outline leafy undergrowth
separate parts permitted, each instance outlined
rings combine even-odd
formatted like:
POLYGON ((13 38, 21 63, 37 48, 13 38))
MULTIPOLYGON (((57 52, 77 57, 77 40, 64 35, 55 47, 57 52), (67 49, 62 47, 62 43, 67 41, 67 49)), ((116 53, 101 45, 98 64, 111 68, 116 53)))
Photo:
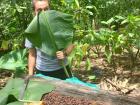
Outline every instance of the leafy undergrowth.
POLYGON ((12 76, 12 73, 8 71, 4 70, 6 71, 0 71, 0 89, 4 87, 9 78, 12 76))

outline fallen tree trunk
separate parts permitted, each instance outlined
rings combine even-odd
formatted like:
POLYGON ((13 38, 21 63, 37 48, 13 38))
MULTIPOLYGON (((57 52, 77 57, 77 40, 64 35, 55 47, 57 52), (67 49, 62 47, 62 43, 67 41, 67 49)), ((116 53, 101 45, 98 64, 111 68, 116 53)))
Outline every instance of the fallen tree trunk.
POLYGON ((118 95, 112 92, 108 92, 103 90, 95 90, 85 86, 74 84, 62 81, 63 80, 50 79, 34 78, 32 78, 33 80, 40 81, 44 82, 44 84, 46 83, 50 83, 56 86, 56 87, 55 91, 67 96, 70 96, 78 98, 83 98, 94 101, 94 104, 92 105, 140 105, 140 100, 137 99, 133 97, 124 96, 120 95, 118 95))

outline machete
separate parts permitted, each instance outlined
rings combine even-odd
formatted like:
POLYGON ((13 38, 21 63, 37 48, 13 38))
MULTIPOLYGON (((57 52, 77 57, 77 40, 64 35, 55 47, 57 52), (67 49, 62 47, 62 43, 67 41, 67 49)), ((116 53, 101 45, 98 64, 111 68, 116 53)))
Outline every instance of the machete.
POLYGON ((19 95, 19 100, 23 100, 24 95, 26 90, 28 86, 29 81, 31 77, 32 76, 28 76, 24 79, 24 83, 22 88, 21 86, 21 91, 19 95))

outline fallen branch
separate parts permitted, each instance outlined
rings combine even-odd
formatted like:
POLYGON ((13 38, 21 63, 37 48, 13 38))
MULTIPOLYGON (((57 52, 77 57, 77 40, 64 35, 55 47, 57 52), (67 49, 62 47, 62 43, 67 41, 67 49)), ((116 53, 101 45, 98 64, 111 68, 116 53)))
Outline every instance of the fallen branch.
POLYGON ((114 87, 115 87, 118 92, 119 90, 122 94, 126 95, 129 94, 136 89, 134 88, 131 89, 124 87, 121 88, 115 84, 110 80, 108 79, 104 79, 109 83, 114 87), (123 89, 126 89, 126 91, 123 91, 123 89))
POLYGON ((104 79, 107 80, 105 81, 109 83, 114 87, 115 87, 117 91, 121 91, 121 88, 119 87, 110 80, 108 79, 104 79))

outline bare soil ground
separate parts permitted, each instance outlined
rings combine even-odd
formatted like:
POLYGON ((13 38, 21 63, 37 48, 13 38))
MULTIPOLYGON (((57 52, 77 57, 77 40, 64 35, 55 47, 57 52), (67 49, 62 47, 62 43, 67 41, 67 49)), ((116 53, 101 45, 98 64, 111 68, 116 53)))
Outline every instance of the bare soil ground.
POLYGON ((7 81, 11 76, 12 75, 9 71, 3 70, 5 71, 0 71, 0 89, 4 87, 7 81))
POLYGON ((135 64, 132 65, 131 58, 130 60, 129 56, 115 56, 114 58, 114 62, 111 64, 107 63, 107 62, 103 56, 95 58, 96 57, 91 60, 93 67, 88 72, 85 68, 85 61, 82 62, 80 67, 79 69, 75 68, 74 69, 75 76, 79 77, 81 80, 86 81, 92 83, 99 83, 102 90, 108 90, 116 93, 117 94, 132 96, 140 99, 140 60, 135 61, 135 64), (91 76, 94 75, 96 76, 96 79, 91 80, 90 78, 89 80, 89 76, 91 76))

